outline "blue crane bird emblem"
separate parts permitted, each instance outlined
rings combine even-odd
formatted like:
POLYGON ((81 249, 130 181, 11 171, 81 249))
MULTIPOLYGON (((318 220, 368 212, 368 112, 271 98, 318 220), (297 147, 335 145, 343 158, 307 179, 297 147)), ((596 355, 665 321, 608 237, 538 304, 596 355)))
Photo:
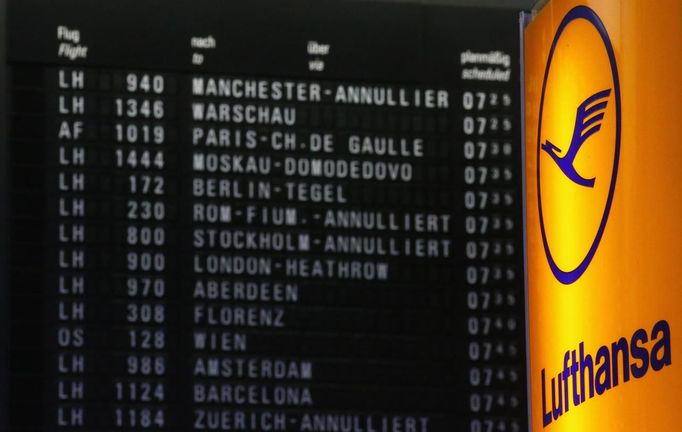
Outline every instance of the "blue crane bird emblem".
POLYGON ((575 123, 573 133, 570 144, 564 155, 560 157, 562 150, 547 140, 541 145, 541 149, 548 153, 564 174, 571 180, 577 184, 586 187, 594 187, 595 182, 595 178, 585 178, 578 173, 574 165, 576 156, 587 139, 599 131, 604 117, 611 89, 606 89, 598 92, 589 97, 578 106, 576 113, 575 123))

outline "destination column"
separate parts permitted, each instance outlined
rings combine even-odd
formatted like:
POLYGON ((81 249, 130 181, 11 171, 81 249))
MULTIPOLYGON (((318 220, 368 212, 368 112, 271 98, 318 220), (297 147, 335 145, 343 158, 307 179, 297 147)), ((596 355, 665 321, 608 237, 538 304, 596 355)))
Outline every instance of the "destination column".
POLYGON ((285 255, 309 251, 310 239, 298 209, 275 198, 285 194, 285 187, 279 174, 283 167, 281 161, 274 161, 268 149, 272 145, 290 145, 293 134, 286 129, 295 125, 295 109, 291 103, 276 103, 262 93, 267 81, 242 80, 235 78, 237 98, 228 97, 214 86, 217 81, 211 76, 195 75, 191 77, 191 156, 185 163, 191 197, 191 226, 189 239, 191 250, 191 272, 186 273, 186 282, 191 293, 192 355, 190 366, 193 430, 286 430, 289 426, 286 408, 295 406, 285 400, 285 393, 296 393, 299 404, 312 405, 312 396, 305 384, 312 379, 313 365, 308 359, 289 356, 282 348, 285 342, 276 342, 278 332, 287 332, 288 308, 300 302, 299 284, 282 276, 285 255), (254 339, 272 341, 267 349, 254 352, 250 345, 254 339))
POLYGON ((407 427, 419 432, 442 429, 455 420, 446 410, 452 398, 459 398, 457 370, 443 353, 450 337, 453 261, 452 203, 455 197, 448 166, 450 160, 441 156, 447 128, 442 120, 450 99, 445 90, 395 85, 358 85, 347 83, 264 79, 194 74, 191 78, 192 94, 190 139, 192 151, 184 166, 191 169, 184 187, 191 196, 190 270, 182 282, 191 286, 194 354, 191 365, 194 430, 280 430, 320 431, 338 426, 393 432, 407 427))

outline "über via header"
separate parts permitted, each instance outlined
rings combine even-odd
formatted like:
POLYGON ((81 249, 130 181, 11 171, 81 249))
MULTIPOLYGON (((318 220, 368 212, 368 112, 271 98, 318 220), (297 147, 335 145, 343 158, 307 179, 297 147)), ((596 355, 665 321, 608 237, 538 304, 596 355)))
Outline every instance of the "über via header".
POLYGON ((563 360, 564 369, 551 378, 551 411, 548 410, 545 368, 541 372, 543 427, 547 426, 569 411, 571 403, 576 407, 595 395, 599 396, 623 383, 628 382, 631 376, 635 378, 643 378, 650 370, 659 371, 672 363, 671 354, 671 330, 667 321, 661 320, 653 326, 650 335, 643 329, 636 330, 628 341, 624 336, 609 345, 600 346, 595 355, 585 354, 584 343, 580 343, 577 350, 566 351, 563 360))

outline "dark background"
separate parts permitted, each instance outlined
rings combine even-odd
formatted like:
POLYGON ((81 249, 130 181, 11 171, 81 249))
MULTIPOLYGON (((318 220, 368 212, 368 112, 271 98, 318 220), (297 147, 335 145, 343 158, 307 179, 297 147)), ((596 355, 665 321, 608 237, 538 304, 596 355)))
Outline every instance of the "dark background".
MULTIPOLYGON (((7 315, 7 301, 8 293, 6 288, 9 284, 7 278, 7 250, 4 246, 8 244, 9 238, 9 226, 7 219, 9 212, 6 189, 8 173, 6 165, 7 159, 5 142, 6 120, 6 47, 7 35, 6 6, 9 1, 21 2, 21 0, 0 0, 0 58, 2 62, 0 66, 0 145, 0 168, 0 246, 0 299, 0 317, 7 315)), ((363 0, 368 2, 383 3, 417 3, 485 7, 505 9, 530 10, 537 0, 363 0)), ((0 431, 6 431, 6 426, 8 401, 6 391, 6 383, 8 382, 7 371, 8 328, 0 325, 0 431)))

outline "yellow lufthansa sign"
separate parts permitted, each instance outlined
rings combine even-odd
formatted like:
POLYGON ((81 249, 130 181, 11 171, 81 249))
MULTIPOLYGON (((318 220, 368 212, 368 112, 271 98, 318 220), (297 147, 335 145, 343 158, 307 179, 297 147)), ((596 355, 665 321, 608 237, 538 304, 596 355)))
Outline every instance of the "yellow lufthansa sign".
POLYGON ((673 431, 682 429, 682 370, 678 365, 682 320, 682 50, 682 1, 672 0, 654 2, 605 0, 595 1, 552 0, 534 17, 525 30, 526 201, 528 276, 529 363, 532 431, 673 431))

